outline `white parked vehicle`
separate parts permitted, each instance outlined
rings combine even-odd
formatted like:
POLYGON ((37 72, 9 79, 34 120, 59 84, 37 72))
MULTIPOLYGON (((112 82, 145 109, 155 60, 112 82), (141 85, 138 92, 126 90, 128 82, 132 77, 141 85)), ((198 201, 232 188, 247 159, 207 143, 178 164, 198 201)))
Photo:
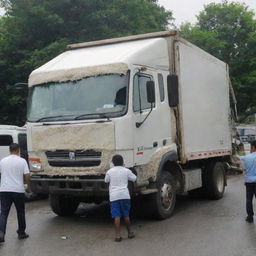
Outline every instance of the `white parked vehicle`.
POLYGON ((252 125, 239 125, 241 126, 237 126, 237 131, 239 135, 240 142, 242 143, 244 152, 245 154, 249 154, 250 152, 250 142, 256 140, 256 126, 252 125))
POLYGON ((177 31, 169 31, 77 44, 68 46, 68 50, 32 72, 29 79, 28 118, 27 124, 28 132, 28 145, 33 191, 50 194, 50 204, 55 213, 61 215, 69 215, 74 213, 80 202, 99 202, 108 198, 108 188, 104 181, 104 176, 110 165, 113 154, 120 154, 124 157, 126 167, 130 168, 138 177, 137 183, 132 191, 133 195, 144 195, 149 208, 156 217, 164 219, 171 216, 175 205, 176 195, 185 193, 196 194, 200 193, 217 200, 223 196, 226 183, 224 165, 229 161, 231 153, 231 141, 229 91, 230 89, 228 68, 226 64, 178 36, 177 31))
POLYGON ((28 160, 27 147, 27 140, 26 129, 25 127, 21 127, 8 125, 0 125, 0 160, 5 157, 9 155, 9 146, 13 143, 18 143, 20 146, 20 155, 27 160, 28 160))
MULTIPOLYGON (((27 138, 26 127, 21 127, 9 125, 0 125, 0 160, 5 157, 9 155, 9 146, 13 143, 18 143, 20 146, 20 156, 24 158, 27 162, 28 161, 27 142, 27 138)), ((30 199, 34 199, 36 195, 33 193, 29 193, 25 193, 27 199, 30 200, 30 199)), ((1 178, 1 173, 0 175, 0 180, 1 178)))

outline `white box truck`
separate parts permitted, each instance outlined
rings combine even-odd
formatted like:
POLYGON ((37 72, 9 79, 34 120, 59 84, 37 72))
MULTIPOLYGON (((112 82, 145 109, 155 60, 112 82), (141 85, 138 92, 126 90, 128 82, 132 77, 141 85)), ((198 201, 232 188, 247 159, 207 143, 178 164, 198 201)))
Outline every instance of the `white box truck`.
POLYGON ((180 37, 176 31, 168 31, 69 45, 68 50, 32 72, 29 78, 29 90, 27 124, 29 157, 32 174, 32 186, 35 193, 49 193, 52 210, 59 215, 69 215, 75 212, 80 202, 100 202, 108 198, 108 188, 104 181, 105 172, 110 168, 111 159, 114 154, 120 154, 124 157, 125 165, 137 175, 138 179, 132 190, 132 195, 144 195, 149 204, 149 208, 156 217, 163 219, 171 215, 175 205, 176 195, 188 192, 192 194, 199 193, 211 198, 218 199, 223 196, 226 183, 225 172, 225 163, 229 161, 231 153, 231 141, 228 66, 224 63, 180 37))

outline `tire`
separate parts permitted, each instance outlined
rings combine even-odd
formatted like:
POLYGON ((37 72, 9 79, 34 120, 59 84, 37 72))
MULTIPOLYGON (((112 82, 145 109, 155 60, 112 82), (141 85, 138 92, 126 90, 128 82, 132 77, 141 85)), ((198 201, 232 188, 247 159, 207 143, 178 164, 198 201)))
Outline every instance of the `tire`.
POLYGON ((79 201, 78 201, 72 197, 63 195, 50 195, 49 199, 50 201, 50 205, 54 213, 60 216, 70 216, 74 214, 78 207, 79 203, 79 201))
POLYGON ((210 162, 206 169, 206 173, 203 175, 205 176, 203 179, 204 184, 204 188, 206 192, 206 196, 211 199, 217 200, 222 198, 224 194, 226 182, 225 169, 222 163, 220 162, 210 162))
POLYGON ((168 172, 163 172, 157 182, 157 186, 158 192, 155 193, 151 195, 147 198, 148 202, 148 203, 147 207, 150 212, 151 216, 158 219, 165 219, 170 217, 173 213, 176 201, 176 190, 174 181, 172 175, 168 172))

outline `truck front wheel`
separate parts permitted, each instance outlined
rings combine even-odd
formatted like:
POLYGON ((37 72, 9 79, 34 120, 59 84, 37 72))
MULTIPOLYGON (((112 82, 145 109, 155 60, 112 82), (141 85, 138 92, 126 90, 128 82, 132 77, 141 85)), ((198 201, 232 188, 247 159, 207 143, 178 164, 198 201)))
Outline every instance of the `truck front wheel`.
POLYGON ((54 213, 60 216, 70 216, 74 214, 77 209, 78 205, 79 205, 79 201, 72 197, 63 195, 50 195, 49 199, 50 201, 50 205, 54 213))
POLYGON ((175 206, 176 200, 176 190, 174 181, 172 175, 168 172, 163 172, 157 182, 157 187, 158 191, 150 196, 149 201, 149 207, 154 217, 158 219, 165 219, 171 216, 173 212, 175 206))

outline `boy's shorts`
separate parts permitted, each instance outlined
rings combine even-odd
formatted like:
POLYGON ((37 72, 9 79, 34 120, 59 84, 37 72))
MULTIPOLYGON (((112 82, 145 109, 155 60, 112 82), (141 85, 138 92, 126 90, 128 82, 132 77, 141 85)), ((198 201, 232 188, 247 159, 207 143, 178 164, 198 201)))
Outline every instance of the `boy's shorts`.
POLYGON ((123 200, 118 200, 110 202, 111 214, 112 218, 127 217, 129 216, 131 205, 131 200, 129 199, 121 199, 123 200))

